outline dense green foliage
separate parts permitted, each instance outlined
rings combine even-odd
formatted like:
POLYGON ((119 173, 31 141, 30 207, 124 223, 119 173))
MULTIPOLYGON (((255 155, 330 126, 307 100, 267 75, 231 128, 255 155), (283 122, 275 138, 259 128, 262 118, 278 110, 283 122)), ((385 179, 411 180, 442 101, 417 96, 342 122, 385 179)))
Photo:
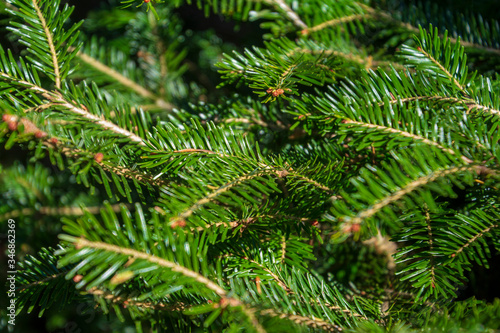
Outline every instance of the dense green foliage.
MULTIPOLYGON (((73 8, 56 0, 8 0, 1 3, 7 35, 0 50, 0 220, 3 227, 10 218, 16 221, 17 256, 20 260, 16 283, 17 328, 33 314, 46 319, 44 331, 158 332, 352 332, 491 331, 500 329, 500 300, 494 274, 500 273, 500 26, 497 20, 404 1, 305 0, 301 1, 276 0, 138 1, 110 2, 81 22, 72 20, 73 8), (185 20, 202 13, 236 32, 231 43, 219 38, 220 31, 193 29, 185 20)), ((0 327, 13 330, 4 320, 0 327)))

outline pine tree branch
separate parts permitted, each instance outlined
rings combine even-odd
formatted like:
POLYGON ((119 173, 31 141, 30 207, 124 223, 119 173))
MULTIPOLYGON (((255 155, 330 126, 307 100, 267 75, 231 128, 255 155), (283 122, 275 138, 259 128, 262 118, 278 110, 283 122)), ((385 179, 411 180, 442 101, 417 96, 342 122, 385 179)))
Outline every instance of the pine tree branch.
POLYGON ((61 95, 56 94, 60 96, 53 97, 50 95, 43 96, 65 108, 76 114, 81 116, 86 119, 92 121, 96 123, 100 126, 111 131, 129 138, 132 141, 137 143, 142 146, 146 145, 143 139, 135 134, 125 129, 120 127, 112 122, 101 118, 88 112, 85 107, 80 107, 76 106, 71 103, 66 101, 61 95))
POLYGON ((64 275, 68 272, 64 271, 59 273, 48 276, 41 280, 37 281, 24 285, 19 286, 18 292, 22 292, 33 287, 44 283, 62 276, 63 275, 64 275))
POLYGON ((81 249, 85 247, 102 250, 115 253, 129 256, 135 259, 142 259, 181 274, 187 277, 193 278, 195 281, 203 285, 214 292, 220 297, 227 297, 227 292, 217 284, 200 274, 196 272, 170 261, 150 254, 132 249, 106 243, 90 241, 82 237, 80 238, 75 238, 74 245, 76 249, 81 249))
POLYGON ((57 54, 54 44, 52 35, 41 10, 38 4, 38 0, 32 0, 33 6, 37 13, 38 18, 40 21, 44 31, 50 51, 52 59, 54 69, 55 79, 55 84, 57 89, 61 89, 61 81, 60 72, 57 54))
MULTIPOLYGON (((348 124, 353 124, 357 126, 368 128, 376 129, 381 131, 395 134, 410 138, 416 141, 419 141, 428 145, 436 147, 445 152, 452 155, 456 155, 454 150, 444 147, 438 143, 415 134, 389 127, 373 124, 356 121, 350 119, 344 118, 343 121, 348 124)), ((472 160, 462 155, 459 157, 465 162, 469 164, 473 162, 472 160)))
POLYGON ((324 48, 320 50, 312 50, 298 47, 293 50, 286 55, 291 56, 298 53, 303 53, 317 55, 332 55, 346 60, 352 62, 357 63, 362 66, 366 69, 375 69, 382 66, 389 67, 391 66, 397 69, 402 69, 406 68, 403 65, 396 62, 387 61, 383 61, 373 60, 373 56, 363 56, 357 55, 352 52, 345 52, 338 50, 333 50, 324 48))
POLYGON ((307 35, 314 32, 322 30, 328 27, 331 27, 336 25, 350 22, 363 19, 372 16, 369 14, 353 14, 355 15, 351 15, 334 19, 327 21, 324 22, 315 26, 302 30, 301 33, 303 35, 307 35))
MULTIPOLYGON (((306 299, 301 295, 299 295, 295 292, 276 274, 271 270, 265 266, 254 260, 250 259, 246 257, 241 258, 247 260, 261 269, 267 273, 271 276, 273 281, 277 283, 286 293, 286 294, 290 296, 294 295, 299 297, 310 304, 319 305, 324 304, 328 309, 341 312, 349 315, 350 316, 355 317, 366 320, 369 318, 363 316, 348 309, 343 309, 339 306, 326 303, 322 303, 318 300, 314 299, 306 299)), ((292 300, 291 303, 295 305, 299 305, 299 302, 292 300)), ((281 261, 284 262, 284 256, 281 261)), ((285 240, 281 244, 285 243, 285 240)), ((285 253, 284 249, 282 253, 285 253)))
POLYGON ((49 137, 47 133, 41 130, 37 127, 29 120, 25 118, 18 119, 18 117, 10 115, 3 115, 3 120, 17 129, 18 122, 22 123, 24 127, 24 131, 23 134, 32 134, 44 144, 48 149, 56 149, 67 157, 73 159, 93 157, 96 163, 100 164, 103 169, 111 173, 133 179, 144 184, 148 184, 154 187, 166 186, 167 182, 162 179, 156 179, 151 175, 119 165, 115 165, 104 159, 104 155, 99 152, 97 153, 77 148, 70 144, 70 142, 53 137, 49 137))
POLYGON ((281 178, 282 177, 288 176, 295 177, 296 177, 305 181, 320 189, 329 193, 334 193, 334 190, 325 185, 318 182, 305 175, 303 175, 299 173, 291 168, 289 168, 289 171, 283 171, 281 178))
POLYGON ((185 220, 190 217, 193 213, 204 205, 210 202, 215 200, 218 196, 230 190, 234 187, 248 180, 275 172, 273 170, 255 171, 255 170, 247 174, 243 175, 227 183, 222 186, 216 188, 216 190, 210 193, 204 197, 198 200, 189 207, 181 212, 171 219, 170 225, 176 226, 185 224, 185 220))
POLYGON ((157 178, 155 179, 152 175, 148 174, 122 166, 118 165, 114 165, 107 162, 104 162, 100 165, 106 170, 117 175, 122 175, 130 179, 134 179, 144 184, 148 184, 155 187, 161 187, 169 185, 167 180, 157 178))
POLYGON ((423 54, 433 63, 444 73, 445 73, 448 78, 452 81, 454 85, 458 87, 459 90, 465 93, 465 87, 461 85, 454 75, 447 70, 440 62, 431 55, 425 51, 420 47, 417 47, 417 50, 423 54))
POLYGON ((491 229, 500 227, 500 224, 495 224, 485 228, 471 238, 462 246, 458 249, 452 254, 451 253, 451 257, 454 257, 459 254, 463 251, 473 243, 490 231, 491 229))
MULTIPOLYGON (((290 220, 297 221, 303 223, 313 224, 318 221, 313 219, 288 215, 261 215, 253 217, 248 217, 244 219, 227 222, 215 222, 210 224, 206 226, 202 226, 190 229, 195 230, 201 232, 208 228, 217 228, 222 226, 234 229, 238 227, 242 226, 240 230, 242 232, 246 228, 252 224, 264 219, 269 219, 290 220)), ((166 215, 165 211, 158 207, 155 207, 155 210, 161 214, 166 215)))
POLYGON ((467 104, 468 108, 469 106, 469 111, 475 109, 484 111, 493 114, 491 115, 499 116, 500 118, 500 110, 496 110, 496 109, 481 105, 474 102, 472 102, 467 104))
POLYGON ((307 29, 308 27, 293 10, 288 6, 284 0, 262 0, 266 3, 278 9, 279 9, 285 13, 289 20, 293 22, 296 27, 303 29, 307 29))
POLYGON ((116 295, 110 292, 105 290, 101 290, 95 287, 86 290, 86 293, 96 296, 103 299, 111 301, 113 303, 117 303, 122 304, 125 309, 125 307, 134 306, 140 308, 161 311, 169 311, 180 312, 185 310, 189 308, 185 303, 179 302, 173 304, 155 303, 149 302, 139 301, 133 298, 129 298, 116 295))
POLYGON ((262 333, 266 332, 254 315, 255 311, 254 309, 248 308, 238 299, 233 297, 227 297, 227 292, 221 287, 205 277, 196 272, 179 265, 175 263, 153 255, 135 250, 101 242, 92 242, 82 237, 75 239, 74 245, 76 249, 80 249, 86 247, 92 248, 129 256, 135 259, 139 258, 158 265, 162 267, 168 268, 175 272, 179 273, 185 276, 192 278, 199 283, 216 293, 221 299, 218 304, 223 308, 230 307, 240 308, 243 313, 248 317, 253 326, 258 332, 262 333))
MULTIPOLYGON (((410 24, 396 19, 392 17, 389 13, 382 10, 377 10, 363 3, 357 2, 359 5, 369 13, 375 16, 378 16, 391 22, 403 27, 409 31, 413 32, 418 34, 420 29, 410 24)), ((451 42, 455 44, 459 42, 463 46, 469 47, 500 55, 500 49, 490 47, 486 47, 482 45, 476 43, 459 40, 457 38, 449 37, 451 42)))
MULTIPOLYGON (((86 211, 92 214, 98 214, 104 206, 92 206, 83 208, 79 207, 64 206, 60 207, 53 207, 43 206, 36 209, 27 207, 20 209, 11 211, 4 214, 0 215, 0 220, 5 219, 3 220, 15 218, 21 216, 27 216, 37 214, 47 215, 54 216, 79 216, 85 214, 86 211)), ((109 207, 115 212, 119 212, 121 207, 122 203, 118 204, 114 204, 109 207)), ((124 204, 129 208, 132 206, 124 204)))
POLYGON ((466 171, 475 171, 476 173, 485 172, 496 174, 498 173, 494 170, 481 165, 469 165, 456 167, 452 166, 445 169, 438 170, 428 175, 419 178, 409 183, 398 191, 387 196, 382 200, 376 202, 367 209, 359 212, 356 216, 350 219, 346 222, 352 225, 356 224, 360 224, 366 219, 374 215, 383 208, 399 200, 405 196, 419 188, 440 178, 453 174, 466 171))
POLYGON ((426 209, 425 216, 425 220, 427 227, 427 231, 429 243, 429 248, 430 258, 429 262, 430 266, 431 280, 431 285, 435 288, 436 282, 435 269, 435 265, 433 251, 434 248, 433 243, 434 241, 432 232, 431 219, 429 212, 426 209))
MULTIPOLYGON (((218 152, 211 150, 207 149, 191 148, 185 148, 185 149, 170 151, 167 153, 172 154, 185 154, 192 155, 190 154, 212 155, 216 155, 222 158, 227 159, 235 159, 240 161, 242 160, 250 164, 257 164, 257 166, 266 169, 271 169, 276 167, 269 164, 251 159, 251 156, 233 155, 228 154, 224 152, 218 152)), ((153 152, 152 155, 160 152, 158 149, 157 152, 153 152)))
POLYGON ((297 324, 317 329, 322 329, 328 332, 341 332, 344 330, 340 326, 330 323, 318 318, 304 316, 291 314, 281 313, 273 309, 260 310, 260 314, 266 316, 277 317, 281 319, 286 319, 291 321, 297 324))
POLYGON ((156 105, 162 108, 169 110, 173 110, 175 107, 174 105, 166 101, 132 80, 94 58, 82 52, 78 52, 76 56, 83 61, 97 70, 112 78, 124 86, 132 90, 141 96, 155 101, 156 105))
POLYGON ((110 130, 119 135, 127 137, 132 141, 137 143, 142 146, 146 145, 143 139, 131 132, 107 120, 101 118, 88 112, 84 105, 77 106, 70 102, 69 102, 58 92, 49 91, 32 83, 17 78, 2 72, 0 72, 0 77, 10 82, 21 86, 42 96, 55 105, 63 107, 75 114, 93 122, 106 129, 110 130))
POLYGON ((56 148, 67 157, 75 159, 76 158, 94 156, 94 160, 105 170, 111 173, 131 179, 138 180, 136 181, 156 187, 166 186, 167 182, 162 179, 155 179, 151 175, 119 165, 112 164, 108 161, 103 159, 102 153, 98 153, 87 151, 70 146, 65 142, 63 144, 62 140, 54 140, 54 138, 44 139, 44 143, 49 147, 56 148))
POLYGON ((283 289, 288 293, 292 292, 291 291, 291 290, 276 274, 269 269, 263 265, 254 260, 251 259, 245 258, 242 259, 246 259, 250 262, 257 266, 264 271, 269 274, 276 283, 283 289))

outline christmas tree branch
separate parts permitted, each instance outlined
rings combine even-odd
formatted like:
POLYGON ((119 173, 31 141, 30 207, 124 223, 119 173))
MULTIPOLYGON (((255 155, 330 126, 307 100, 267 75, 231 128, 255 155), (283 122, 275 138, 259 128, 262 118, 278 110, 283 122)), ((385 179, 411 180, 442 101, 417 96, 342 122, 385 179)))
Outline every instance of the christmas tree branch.
POLYGON ((174 105, 166 101, 162 98, 154 94, 149 90, 140 85, 117 71, 110 67, 104 64, 98 60, 82 52, 78 52, 77 57, 81 60, 94 68, 99 71, 112 78, 124 86, 132 90, 141 96, 149 99, 154 101, 157 106, 164 108, 168 110, 172 110, 176 107, 174 105))

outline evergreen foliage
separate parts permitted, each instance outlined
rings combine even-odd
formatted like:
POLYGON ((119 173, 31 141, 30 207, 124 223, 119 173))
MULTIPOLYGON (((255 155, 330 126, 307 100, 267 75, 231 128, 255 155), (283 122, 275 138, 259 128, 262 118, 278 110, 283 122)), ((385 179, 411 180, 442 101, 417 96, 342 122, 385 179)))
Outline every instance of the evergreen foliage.
POLYGON ((91 14, 85 22, 72 21, 73 8, 57 0, 9 0, 2 2, 9 37, 0 48, 0 171, 0 221, 16 220, 18 266, 16 300, 18 319, 32 312, 42 317, 89 301, 115 325, 106 331, 168 332, 419 332, 492 331, 500 329, 500 300, 464 297, 463 290, 477 288, 483 276, 499 270, 500 232, 500 22, 469 13, 459 14, 428 3, 410 4, 404 1, 306 0, 198 0, 192 4, 207 16, 219 15, 240 25, 260 23, 259 44, 242 46, 223 42, 211 31, 197 32, 186 28, 178 12, 192 1, 127 0, 91 14))

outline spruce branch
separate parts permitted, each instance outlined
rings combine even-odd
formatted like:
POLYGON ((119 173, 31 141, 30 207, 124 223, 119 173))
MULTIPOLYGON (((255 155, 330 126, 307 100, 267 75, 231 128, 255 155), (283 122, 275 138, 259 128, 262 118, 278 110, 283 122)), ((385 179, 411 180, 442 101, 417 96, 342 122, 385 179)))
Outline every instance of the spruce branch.
POLYGON ((276 8, 285 13, 285 14, 289 20, 293 22, 294 25, 301 29, 307 29, 307 25, 303 22, 296 12, 292 10, 284 0, 263 0, 265 3, 276 8))
POLYGON ((60 92, 47 90, 35 84, 15 77, 4 72, 0 72, 0 78, 15 86, 31 91, 43 97, 55 105, 61 107, 70 112, 96 124, 105 129, 112 131, 118 135, 127 137, 131 141, 136 143, 142 146, 146 146, 146 144, 142 138, 126 129, 122 128, 108 120, 102 119, 102 118, 90 113, 86 107, 82 105, 78 105, 72 101, 68 101, 60 92))
POLYGON ((305 48, 297 47, 286 55, 292 56, 298 54, 305 53, 315 55, 329 55, 344 59, 347 61, 356 63, 362 66, 366 69, 376 69, 380 67, 393 67, 397 69, 404 69, 403 65, 396 62, 385 61, 377 60, 373 60, 373 56, 370 55, 366 56, 359 55, 352 52, 331 49, 326 46, 322 48, 317 50, 313 50, 305 48))
POLYGON ((52 59, 54 71, 56 88, 61 89, 61 80, 58 59, 53 40, 53 36, 48 27, 39 5, 40 0, 31 0, 32 4, 36 11, 38 18, 40 21, 44 31, 50 51, 52 59))
POLYGON ((107 290, 102 290, 96 287, 86 290, 86 293, 90 294, 99 298, 104 299, 113 303, 121 304, 124 308, 129 307, 135 307, 143 309, 149 309, 151 310, 162 311, 181 312, 187 310, 186 304, 179 302, 171 304, 159 303, 147 302, 138 300, 134 297, 126 297, 117 295, 107 290))
POLYGON ((233 187, 237 186, 249 180, 268 175, 275 173, 275 170, 259 170, 257 169, 233 179, 230 182, 226 183, 219 187, 216 187, 215 190, 210 192, 205 196, 196 201, 175 216, 171 218, 170 225, 183 225, 188 218, 204 205, 217 199, 217 197, 223 194, 228 191, 231 191, 233 187))
POLYGON ((61 89, 63 80, 71 73, 72 69, 70 65, 70 61, 75 55, 80 46, 76 41, 78 36, 78 29, 82 22, 74 24, 67 32, 61 24, 67 20, 74 8, 66 6, 60 10, 60 0, 10 0, 15 9, 8 9, 8 12, 13 16, 22 20, 26 23, 12 22, 9 29, 19 36, 20 42, 28 47, 29 55, 27 58, 34 66, 34 67, 48 75, 54 82, 56 89, 61 89))
POLYGON ((335 191, 326 185, 322 184, 315 180, 301 173, 290 168, 289 170, 285 170, 281 172, 281 176, 279 177, 284 177, 288 176, 293 178, 294 177, 302 180, 313 185, 315 187, 321 190, 331 194, 335 191))
MULTIPOLYGON (((111 21, 94 20, 81 28, 99 34, 109 24, 128 31, 122 40, 110 35, 109 45, 119 41, 128 52, 97 46, 98 35, 80 52, 76 41, 79 25, 63 30, 72 9, 60 7, 60 0, 10 0, 19 5, 11 30, 19 36, 29 56, 22 58, 0 48, 0 142, 7 149, 16 146, 29 150, 30 161, 41 168, 11 166, 0 184, 0 219, 29 214, 62 216, 63 230, 58 251, 48 251, 35 260, 27 256, 20 278, 20 308, 40 307, 42 312, 55 303, 66 307, 80 297, 100 303, 105 313, 110 307, 121 320, 124 307, 139 329, 143 322, 153 330, 185 331, 197 326, 210 331, 351 331, 410 330, 447 330, 437 313, 447 313, 458 304, 457 290, 467 282, 465 273, 475 262, 487 268, 499 241, 498 209, 500 84, 493 67, 470 73, 464 46, 458 37, 461 27, 452 26, 449 38, 438 18, 439 30, 415 29, 412 17, 408 22, 391 17, 396 11, 383 11, 355 1, 307 0, 299 5, 286 0, 208 0, 197 7, 243 20, 259 19, 275 38, 241 53, 226 54, 218 65, 225 82, 245 81, 261 99, 255 98, 245 89, 215 91, 209 83, 191 81, 182 60, 188 50, 196 50, 203 72, 224 51, 234 46, 221 41, 206 47, 215 35, 209 31, 191 37, 172 9, 184 2, 175 0, 161 9, 157 0, 147 3, 162 20, 140 12, 119 20, 111 10, 111 21), (90 190, 77 185, 70 189, 61 208, 55 206, 65 189, 52 191, 44 157, 90 190), (418 30, 417 47, 402 46, 399 58, 406 66, 390 61, 392 48, 418 30), (96 205, 104 194, 117 200, 122 196, 135 205, 96 205), (163 110, 155 123, 140 105, 163 110), (85 69, 68 80, 75 59, 85 69), (171 99, 187 108, 172 113, 171 99), (175 52, 182 39, 187 49, 175 52), (282 37, 295 32, 298 39, 282 37)), ((470 27, 481 27, 463 38, 492 46, 500 30, 485 23, 471 22, 470 27)), ((480 306, 494 319, 499 306, 480 306)), ((459 308, 457 323, 471 308, 459 308)), ((489 330, 488 319, 474 321, 489 330)))
MULTIPOLYGON (((396 24, 416 34, 420 32, 420 28, 408 23, 394 18, 391 14, 386 11, 378 9, 375 9, 367 5, 360 2, 357 2, 362 8, 375 17, 379 17, 396 24)), ((491 53, 496 54, 500 54, 500 49, 486 46, 476 43, 462 40, 461 42, 459 38, 450 37, 451 42, 455 44, 459 43, 464 46, 482 50, 491 53)))
MULTIPOLYGON (((346 222, 352 225, 359 224, 376 214, 383 208, 401 199, 419 188, 435 181, 440 178, 443 178, 448 176, 466 171, 473 171, 477 173, 485 167, 475 164, 471 165, 461 166, 453 166, 436 171, 432 173, 416 179, 409 183, 399 190, 387 196, 383 199, 372 204, 368 209, 361 211, 353 218, 346 218, 346 222)), ((495 173, 495 171, 486 168, 491 172, 495 173)))
POLYGON ((28 284, 22 285, 19 287, 19 291, 20 293, 24 292, 29 289, 46 283, 51 281, 52 280, 59 278, 66 274, 66 272, 64 271, 58 273, 47 276, 44 278, 40 280, 35 281, 28 284))
MULTIPOLYGON (((53 216, 78 216, 82 215, 86 212, 89 212, 93 214, 98 214, 99 212, 104 206, 89 206, 84 208, 78 207, 66 206, 55 207, 44 206, 37 208, 32 208, 26 207, 18 210, 14 210, 10 212, 0 215, 0 219, 11 219, 16 218, 20 216, 26 216, 30 215, 39 214, 53 216)), ((119 212, 122 204, 115 204, 110 206, 115 212, 119 212)))
MULTIPOLYGON (((446 148, 437 142, 428 139, 415 134, 410 133, 406 131, 401 130, 390 127, 366 123, 352 120, 353 119, 343 119, 343 123, 352 124, 356 126, 368 128, 399 135, 410 138, 414 141, 421 142, 428 145, 434 146, 447 153, 452 155, 456 155, 455 150, 448 148, 446 148)), ((474 161, 462 155, 459 156, 464 162, 470 164, 474 161)))
POLYGON ((295 314, 281 313, 275 310, 271 309, 260 310, 260 315, 266 316, 277 317, 281 319, 286 319, 297 324, 317 329, 322 329, 328 332, 341 332, 344 330, 339 326, 334 324, 318 318, 312 317, 308 317, 300 315, 295 314))
POLYGON ((143 97, 151 100, 155 102, 155 105, 164 108, 168 110, 172 110, 176 107, 174 105, 157 96, 150 91, 117 71, 83 52, 78 52, 77 57, 81 60, 94 68, 99 71, 112 78, 124 86, 127 87, 138 94, 143 97))
POLYGON ((489 233, 492 229, 500 227, 500 224, 495 224, 490 226, 489 226, 481 230, 475 235, 471 238, 467 240, 467 242, 456 250, 455 250, 453 254, 451 254, 451 257, 454 257, 458 255, 462 252, 468 247, 470 246, 480 238, 484 236, 489 233))
POLYGON ((142 259, 154 264, 158 264, 160 266, 181 274, 192 279, 208 288, 222 298, 227 296, 226 290, 204 276, 198 273, 170 261, 147 253, 128 248, 102 242, 98 242, 90 241, 84 238, 77 238, 65 236, 65 240, 72 242, 77 250, 88 247, 89 248, 102 250, 127 256, 133 259, 142 259))
POLYGON ((431 282, 431 286, 435 287, 436 283, 437 283, 436 279, 435 268, 435 261, 433 253, 434 247, 433 243, 434 241, 433 237, 431 221, 431 217, 428 211, 425 211, 425 219, 427 226, 428 242, 429 246, 430 260, 429 259, 430 266, 431 282))
POLYGON ((464 92, 465 92, 465 87, 457 80, 456 76, 451 73, 436 59, 430 54, 422 49, 421 47, 420 47, 416 49, 420 52, 427 58, 444 73, 446 77, 448 77, 450 81, 452 81, 455 86, 460 90, 464 92))
POLYGON ((326 21, 322 23, 306 29, 302 30, 301 33, 303 35, 307 35, 317 31, 323 30, 323 29, 341 24, 364 19, 370 16, 371 15, 365 14, 353 14, 355 15, 351 15, 338 18, 326 21))

